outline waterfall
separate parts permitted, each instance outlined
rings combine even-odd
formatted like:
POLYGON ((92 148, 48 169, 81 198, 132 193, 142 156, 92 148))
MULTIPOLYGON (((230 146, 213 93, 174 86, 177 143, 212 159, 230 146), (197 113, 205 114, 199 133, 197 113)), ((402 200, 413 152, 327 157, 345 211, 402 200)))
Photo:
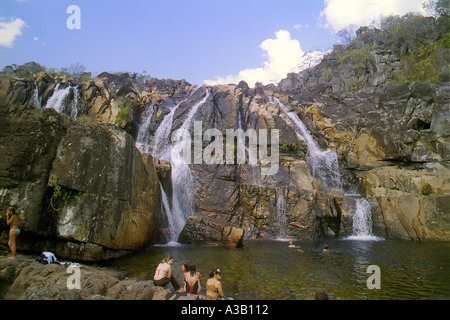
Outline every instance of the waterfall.
POLYGON ((173 218, 171 209, 169 203, 168 197, 161 183, 162 182, 159 182, 160 190, 161 188, 162 198, 162 209, 166 214, 168 221, 168 226, 170 230, 173 229, 173 218))
POLYGON ((339 166, 336 152, 329 150, 322 151, 317 144, 302 121, 299 118, 293 111, 288 109, 277 97, 269 97, 269 104, 273 101, 279 104, 295 126, 297 136, 307 144, 308 150, 306 160, 311 169, 313 176, 321 180, 326 188, 331 189, 343 189, 339 168, 339 166))
POLYGON ((361 240, 365 241, 376 240, 384 240, 381 238, 377 237, 372 234, 372 222, 371 207, 369 202, 365 198, 361 198, 356 200, 356 208, 355 212, 353 216, 353 234, 345 239, 348 240, 361 240))
POLYGON ((71 116, 72 119, 76 120, 78 116, 78 108, 79 90, 75 87, 69 86, 65 88, 60 88, 60 83, 58 83, 55 88, 53 95, 48 99, 47 104, 44 108, 54 108, 57 112, 71 116))
POLYGON ((173 190, 172 201, 172 207, 174 218, 176 222, 172 234, 172 241, 176 241, 183 228, 187 218, 195 214, 194 207, 194 183, 189 165, 186 163, 182 154, 186 143, 191 143, 180 136, 181 130, 188 130, 192 124, 192 120, 198 109, 206 102, 210 95, 209 90, 205 89, 206 93, 205 97, 191 108, 187 117, 184 121, 177 136, 171 141, 174 141, 170 147, 170 161, 172 168, 172 186, 173 190))
POLYGON ((149 128, 154 112, 153 104, 152 104, 150 105, 149 105, 144 115, 143 116, 139 125, 139 129, 136 141, 136 147, 143 153, 149 153, 150 151, 150 146, 149 141, 150 137, 149 128))
POLYGON ((286 202, 286 198, 282 189, 279 189, 278 191, 275 217, 273 225, 275 231, 276 239, 281 240, 283 240, 287 238, 287 219, 286 215, 287 213, 286 202))
MULTIPOLYGON (((326 188, 331 189, 343 189, 337 156, 336 152, 330 150, 322 151, 312 137, 305 125, 293 111, 288 109, 277 97, 268 97, 269 103, 278 103, 282 108, 293 123, 296 129, 297 136, 307 144, 308 149, 306 161, 311 169, 313 176, 321 180, 326 188)), ((372 234, 371 208, 370 204, 365 198, 357 199, 357 203, 353 218, 353 235, 345 239, 358 240, 382 240, 382 238, 377 237, 372 234)))
POLYGON ((35 83, 35 89, 33 91, 33 95, 31 99, 31 103, 37 108, 42 109, 41 100, 40 102, 39 96, 39 92, 36 80, 35 83))
MULTIPOLYGON (((192 124, 192 120, 200 107, 205 104, 210 95, 210 91, 206 88, 203 88, 206 92, 205 96, 191 107, 177 135, 170 137, 175 113, 179 107, 189 99, 199 89, 197 88, 190 93, 189 97, 178 103, 163 120, 155 133, 152 146, 146 145, 140 147, 145 150, 151 150, 152 155, 157 158, 170 162, 171 166, 172 190, 172 201, 170 210, 165 212, 170 212, 169 225, 171 236, 170 242, 176 242, 183 228, 187 218, 195 214, 194 207, 194 183, 189 166, 184 160, 182 153, 187 142, 181 135, 183 130, 189 130, 192 124)), ((147 121, 142 121, 144 127, 147 121)), ((167 209, 169 202, 167 199, 167 209)))
POLYGON ((170 149, 167 148, 167 143, 169 143, 169 136, 172 130, 173 118, 175 113, 181 105, 187 101, 199 88, 198 86, 191 91, 190 96, 185 99, 181 101, 171 109, 170 114, 166 115, 161 123, 158 127, 153 139, 153 144, 151 148, 152 154, 157 157, 166 160, 171 159, 167 153, 170 149))

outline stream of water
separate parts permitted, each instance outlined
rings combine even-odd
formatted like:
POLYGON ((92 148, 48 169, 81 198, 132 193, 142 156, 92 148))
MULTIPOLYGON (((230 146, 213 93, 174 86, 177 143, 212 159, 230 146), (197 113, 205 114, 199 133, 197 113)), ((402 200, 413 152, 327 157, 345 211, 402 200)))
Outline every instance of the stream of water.
MULTIPOLYGON (((79 105, 78 101, 79 99, 79 92, 77 88, 73 86, 69 86, 65 88, 60 88, 60 84, 58 83, 55 88, 53 95, 49 98, 45 107, 46 108, 54 108, 57 112, 71 116, 72 119, 76 120, 78 117, 79 109, 78 111, 79 105)), ((40 103, 37 94, 37 88, 36 90, 36 94, 33 98, 36 107, 40 107, 40 103)))
POLYGON ((288 108, 276 97, 269 97, 269 103, 273 102, 278 103, 292 122, 294 124, 296 133, 299 139, 304 140, 308 147, 307 156, 307 162, 311 170, 313 176, 321 180, 326 188, 331 189, 343 189, 337 156, 336 152, 329 149, 322 151, 304 124, 297 115, 297 114, 288 108))
MULTIPOLYGON (((160 159, 170 162, 171 166, 172 198, 170 202, 167 196, 162 188, 164 210, 168 216, 170 234, 170 243, 175 243, 185 224, 187 218, 195 214, 193 200, 194 193, 193 182, 189 166, 184 159, 183 154, 187 141, 179 134, 172 134, 172 128, 175 114, 179 107, 183 105, 200 88, 195 88, 188 97, 174 106, 159 126, 154 136, 151 148, 146 127, 148 127, 149 122, 153 112, 147 111, 142 121, 144 129, 139 131, 139 134, 137 147, 142 151, 147 152, 151 151, 152 155, 160 159)), ((204 104, 210 96, 210 91, 204 87, 205 94, 201 99, 191 106, 178 132, 176 133, 182 133, 190 128, 194 117, 197 112, 204 104)))

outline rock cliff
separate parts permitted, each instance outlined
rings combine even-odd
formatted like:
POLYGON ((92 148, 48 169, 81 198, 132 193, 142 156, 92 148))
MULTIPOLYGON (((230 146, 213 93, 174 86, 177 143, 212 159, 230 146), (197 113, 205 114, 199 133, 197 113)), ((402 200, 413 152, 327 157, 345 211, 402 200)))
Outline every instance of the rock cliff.
MULTIPOLYGON (((190 164, 193 217, 188 218, 179 238, 181 242, 229 245, 241 245, 242 239, 255 238, 347 236, 352 234, 352 217, 356 208, 355 194, 366 197, 371 204, 375 233, 383 237, 419 240, 450 240, 449 209, 450 112, 449 105, 448 30, 437 29, 433 19, 410 16, 401 20, 389 21, 380 29, 360 28, 354 40, 345 45, 337 45, 317 66, 296 74, 290 74, 277 85, 250 87, 244 83, 197 88, 183 80, 136 79, 136 75, 103 73, 92 79, 83 81, 57 77, 41 72, 31 78, 19 77, 10 70, 0 80, 1 143, 0 166, 1 209, 17 204, 26 219, 23 226, 22 247, 36 250, 49 242, 63 256, 89 260, 106 259, 157 241, 168 241, 171 221, 163 207, 162 190, 170 203, 174 196, 173 163, 152 158, 156 148, 167 148, 171 132, 186 125, 193 137, 194 121, 201 121, 202 136, 211 128, 224 137, 228 130, 279 132, 279 168, 274 175, 263 175, 267 165, 260 158, 256 164, 244 163, 190 164), (341 183, 330 186, 312 168, 310 144, 301 136, 293 115, 303 122, 319 149, 336 155, 334 173, 339 172, 341 183), (168 125, 165 140, 155 147, 156 135, 163 124, 168 125), (400 37, 402 28, 412 24, 416 31, 400 37)), ((199 143, 202 152, 211 152, 211 139, 199 143)), ((233 154, 247 151, 234 139, 233 154)))
MULTIPOLYGON (((42 251, 51 251, 62 257, 84 260, 97 260, 120 256, 124 252, 137 249, 154 240, 155 218, 160 209, 160 192, 153 161, 150 157, 145 163, 135 146, 133 138, 126 132, 112 125, 100 125, 90 118, 80 117, 76 122, 50 108, 41 110, 31 106, 2 106, 0 135, 1 157, 0 182, 1 196, 0 201, 3 212, 10 205, 16 206, 24 220, 21 225, 22 233, 18 243, 19 250, 42 251)), ((6 225, 2 223, 2 242, 7 243, 6 225)))
POLYGON ((357 32, 357 37, 346 46, 337 46, 315 67, 302 73, 290 75, 279 83, 276 91, 290 96, 290 103, 323 147, 331 148, 339 153, 342 172, 358 178, 352 181, 372 204, 372 213, 377 223, 377 232, 387 237, 421 240, 449 240, 448 222, 450 211, 444 199, 448 199, 450 142, 449 75, 449 60, 448 27, 443 29, 436 24, 434 19, 411 15, 401 18, 391 18, 382 29, 361 28, 357 32), (411 31, 401 36, 398 32, 405 28, 411 31))

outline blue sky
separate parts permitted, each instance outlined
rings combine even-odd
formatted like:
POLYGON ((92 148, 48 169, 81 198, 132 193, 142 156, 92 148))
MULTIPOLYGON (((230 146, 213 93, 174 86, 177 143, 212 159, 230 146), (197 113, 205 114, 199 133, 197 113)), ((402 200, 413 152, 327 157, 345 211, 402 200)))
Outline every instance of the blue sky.
POLYGON ((252 82, 259 77, 265 83, 265 73, 272 72, 271 77, 279 81, 289 66, 297 63, 309 51, 327 51, 339 40, 335 33, 347 24, 364 25, 372 15, 403 14, 409 11, 420 11, 423 0, 256 0, 128 0, 0 0, 0 67, 14 63, 19 65, 29 61, 35 61, 49 67, 62 68, 78 62, 95 74, 105 71, 113 72, 124 71, 141 73, 145 70, 151 76, 159 78, 185 79, 191 83, 199 84, 208 79, 222 79, 226 81, 237 81, 242 71, 247 70, 248 80, 252 82), (80 9, 81 30, 68 30, 66 23, 70 15, 66 12, 69 5, 77 5, 80 9))

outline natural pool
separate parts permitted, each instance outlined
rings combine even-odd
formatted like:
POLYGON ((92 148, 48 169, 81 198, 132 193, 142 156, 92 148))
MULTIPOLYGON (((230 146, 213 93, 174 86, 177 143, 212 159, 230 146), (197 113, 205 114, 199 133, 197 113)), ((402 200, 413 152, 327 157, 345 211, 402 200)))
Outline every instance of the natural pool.
POLYGON ((395 240, 367 241, 337 240, 316 242, 296 242, 303 252, 289 248, 287 241, 253 240, 245 240, 243 248, 231 248, 191 245, 169 246, 153 246, 133 255, 109 263, 110 266, 126 272, 132 277, 143 277, 152 279, 154 270, 163 257, 169 254, 174 257, 173 271, 179 282, 182 278, 180 266, 184 262, 193 261, 203 276, 201 283, 204 288, 208 275, 208 271, 219 266, 223 272, 222 279, 225 294, 239 300, 305 300, 313 299, 317 290, 325 290, 331 299, 373 300, 378 299, 408 300, 423 299, 450 299, 450 243, 442 242, 419 242, 395 240), (367 273, 367 268, 373 264, 380 268, 380 289, 368 289, 367 281, 374 273, 367 273), (330 247, 332 253, 322 253, 324 243, 330 247))

